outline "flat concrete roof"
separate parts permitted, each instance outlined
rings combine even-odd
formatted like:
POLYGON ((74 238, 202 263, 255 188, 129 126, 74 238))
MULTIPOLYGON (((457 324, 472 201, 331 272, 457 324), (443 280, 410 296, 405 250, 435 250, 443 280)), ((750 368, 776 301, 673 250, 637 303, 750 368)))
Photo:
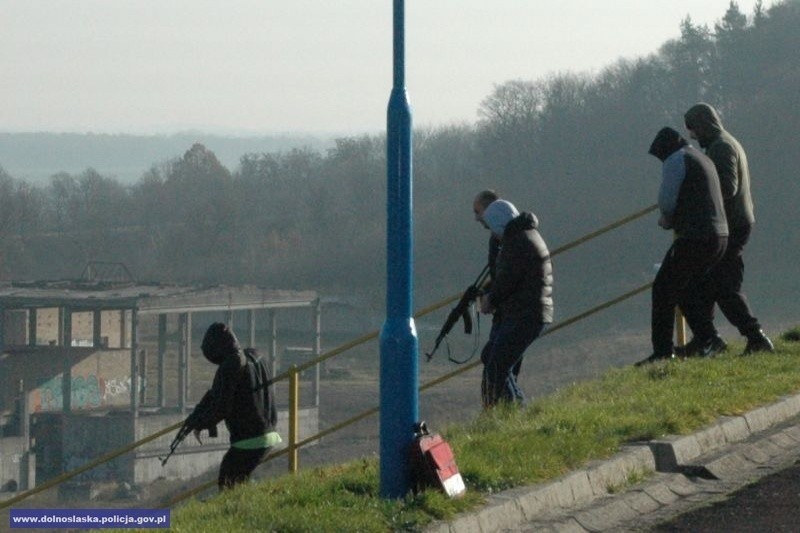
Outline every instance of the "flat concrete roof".
POLYGON ((240 310, 301 307, 314 305, 318 300, 316 291, 277 290, 248 285, 242 286, 193 286, 152 283, 129 283, 64 280, 57 281, 0 282, 0 308, 11 309, 22 309, 56 307, 67 307, 77 311, 123 309, 134 309, 141 314, 217 311, 235 311, 240 310))

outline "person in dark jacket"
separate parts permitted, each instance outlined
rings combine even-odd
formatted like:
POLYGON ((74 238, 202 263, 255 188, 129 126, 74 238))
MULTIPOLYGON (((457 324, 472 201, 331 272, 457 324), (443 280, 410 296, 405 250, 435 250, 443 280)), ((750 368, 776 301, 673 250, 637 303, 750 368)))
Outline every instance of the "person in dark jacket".
POLYGON ((553 270, 549 252, 545 242, 538 230, 538 221, 533 213, 525 212, 517 215, 517 210, 511 203, 504 200, 496 200, 483 211, 482 219, 500 243, 495 266, 494 277, 489 291, 482 294, 480 298, 481 312, 487 314, 497 312, 500 317, 486 351, 481 355, 484 365, 482 389, 484 408, 490 408, 501 402, 524 404, 525 398, 519 386, 513 369, 521 360, 525 351, 541 333, 545 325, 553 321, 553 301, 552 296, 553 270))
MULTIPOLYGON (((477 194, 473 202, 473 211, 476 219, 484 228, 490 229, 483 219, 483 214, 487 207, 497 200, 501 199, 497 192, 491 189, 486 189, 477 194)), ((487 282, 484 286, 485 291, 489 291, 491 286, 491 281, 495 276, 495 270, 497 258, 500 248, 500 238, 490 231, 490 235, 488 245, 488 257, 489 277, 487 282)), ((496 331, 496 327, 500 321, 500 314, 496 309, 492 316, 492 326, 490 330, 489 337, 481 352, 481 359, 485 360, 494 338, 496 331)), ((512 371, 516 378, 521 370, 521 360, 513 367, 512 371)), ((512 204, 512 216, 515 217, 519 214, 512 204)))
MULTIPOLYGON (((742 288, 744 268, 743 251, 749 239, 755 219, 750 187, 750 175, 746 154, 740 143, 724 128, 716 110, 709 104, 699 103, 688 110, 684 117, 686 127, 691 137, 697 140, 700 146, 714 163, 719 177, 730 234, 726 251, 709 276, 709 281, 698 295, 699 305, 708 307, 713 321, 713 307, 715 302, 725 316, 747 340, 744 354, 762 351, 774 351, 773 344, 764 332, 758 320, 753 314, 742 288)), ((724 349, 726 345, 712 325, 713 335, 709 338, 694 338, 686 345, 686 355, 702 355, 705 347, 724 349)))
POLYGON ((224 323, 212 323, 207 330, 200 347, 206 359, 219 367, 215 374, 211 389, 205 394, 187 419, 186 424, 199 439, 199 431, 207 430, 214 435, 218 423, 223 420, 230 435, 231 446, 222 459, 218 479, 219 490, 223 490, 248 480, 252 472, 265 457, 269 449, 282 441, 275 430, 277 417, 272 388, 266 366, 253 349, 242 350, 233 332, 224 323))
POLYGON ((713 162, 698 150, 693 147, 674 129, 666 127, 660 130, 650 146, 649 153, 662 161, 662 179, 657 202, 661 213, 659 224, 663 229, 674 230, 674 239, 661 264, 652 287, 651 336, 653 353, 636 365, 674 358, 673 336, 675 306, 680 306, 695 337, 706 338, 712 333, 707 329, 712 325, 708 315, 709 310, 695 303, 691 296, 702 284, 706 275, 723 255, 727 242, 728 230, 719 182, 713 162))

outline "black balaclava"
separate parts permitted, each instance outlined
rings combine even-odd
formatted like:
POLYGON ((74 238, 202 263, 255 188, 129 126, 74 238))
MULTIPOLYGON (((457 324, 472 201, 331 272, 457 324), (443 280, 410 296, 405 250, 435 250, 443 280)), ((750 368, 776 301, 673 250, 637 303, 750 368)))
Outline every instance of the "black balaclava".
POLYGON ((226 324, 217 322, 210 325, 206 332, 202 341, 201 347, 203 354, 208 361, 218 365, 227 357, 238 352, 240 348, 238 341, 234 333, 230 330, 226 324))

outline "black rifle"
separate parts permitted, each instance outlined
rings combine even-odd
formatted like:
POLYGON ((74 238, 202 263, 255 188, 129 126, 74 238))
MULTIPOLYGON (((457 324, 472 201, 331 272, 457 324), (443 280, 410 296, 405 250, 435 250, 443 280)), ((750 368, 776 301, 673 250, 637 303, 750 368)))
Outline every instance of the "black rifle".
MULTIPOLYGON (((193 428, 189 427, 186 421, 185 421, 170 445, 170 451, 165 457, 161 458, 162 466, 163 467, 176 450, 180 444, 193 430, 193 428)), ((218 436, 217 426, 213 426, 208 428, 209 437, 214 438, 218 436)), ((199 433, 196 436, 198 442, 202 444, 199 433)))
POLYGON ((193 430, 184 422, 170 445, 170 451, 165 457, 161 458, 161 463, 163 467, 176 450, 180 444, 193 430))
POLYGON ((463 318, 465 333, 469 335, 472 331, 472 320, 469 312, 469 308, 472 302, 479 296, 481 288, 489 274, 489 265, 487 264, 478 276, 473 284, 468 287, 461 297, 458 303, 450 312, 435 342, 434 347, 427 355, 427 360, 430 361, 441 343, 449 333, 460 318, 463 318))

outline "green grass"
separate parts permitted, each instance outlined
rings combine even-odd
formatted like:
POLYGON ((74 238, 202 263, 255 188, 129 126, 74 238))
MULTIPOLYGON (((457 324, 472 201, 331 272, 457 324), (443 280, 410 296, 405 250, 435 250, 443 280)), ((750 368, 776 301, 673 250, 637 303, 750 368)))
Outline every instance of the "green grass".
POLYGON ((800 341, 800 325, 787 331, 781 336, 782 340, 790 342, 795 342, 800 341))
POLYGON ((691 432, 724 415, 736 415, 800 390, 800 327, 783 335, 776 345, 776 353, 739 357, 740 346, 733 346, 727 353, 710 360, 687 360, 610 370, 597 380, 573 384, 522 409, 502 408, 483 413, 470 424, 450 426, 443 432, 451 445, 468 489, 466 497, 452 500, 432 490, 394 502, 379 498, 377 459, 364 459, 244 486, 204 501, 192 501, 172 511, 172 530, 188 532, 213 531, 315 531, 377 531, 419 530, 433 520, 451 518, 457 513, 478 507, 489 493, 553 479, 590 461, 611 456, 625 443, 691 432))

